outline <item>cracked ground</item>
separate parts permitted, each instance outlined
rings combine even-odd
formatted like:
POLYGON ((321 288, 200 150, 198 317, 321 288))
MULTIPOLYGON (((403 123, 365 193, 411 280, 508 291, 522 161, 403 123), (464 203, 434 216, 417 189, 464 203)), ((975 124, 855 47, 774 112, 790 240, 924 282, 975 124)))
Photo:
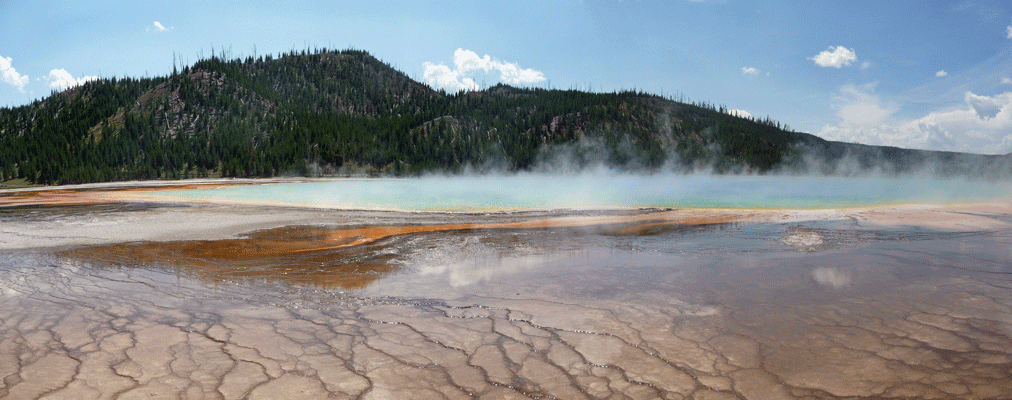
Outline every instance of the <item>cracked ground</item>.
POLYGON ((477 214, 473 215, 319 211, 230 206, 81 205, 7 208, 0 219, 0 352, 0 398, 23 399, 189 398, 194 399, 360 398, 754 399, 924 398, 1012 399, 1012 245, 1008 207, 860 210, 799 218, 792 213, 763 213, 686 211, 674 217, 667 211, 477 214))

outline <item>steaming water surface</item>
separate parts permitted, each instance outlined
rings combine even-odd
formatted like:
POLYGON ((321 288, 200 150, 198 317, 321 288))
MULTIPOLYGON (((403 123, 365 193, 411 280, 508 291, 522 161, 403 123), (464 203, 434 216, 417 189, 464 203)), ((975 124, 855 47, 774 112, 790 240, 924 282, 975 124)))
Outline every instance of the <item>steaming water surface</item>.
POLYGON ((967 202, 1008 198, 1012 193, 1008 182, 955 179, 788 177, 675 175, 609 175, 564 176, 532 175, 470 177, 431 177, 416 179, 377 179, 223 187, 216 189, 165 191, 161 195, 204 200, 301 205, 355 209, 377 209, 443 211, 469 211, 474 210, 641 207, 762 208, 822 208, 894 204, 967 202))

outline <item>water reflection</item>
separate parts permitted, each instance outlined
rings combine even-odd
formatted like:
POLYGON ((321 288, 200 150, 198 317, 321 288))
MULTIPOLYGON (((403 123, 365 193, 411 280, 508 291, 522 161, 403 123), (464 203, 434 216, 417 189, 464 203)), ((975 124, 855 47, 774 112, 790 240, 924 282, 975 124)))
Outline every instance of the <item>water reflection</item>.
POLYGON ((561 252, 593 246, 618 247, 641 246, 634 241, 608 238, 658 237, 667 234, 680 234, 696 229, 716 229, 740 217, 729 215, 691 215, 663 211, 627 215, 576 217, 566 216, 503 222, 447 223, 409 225, 319 226, 293 226, 261 230, 222 240, 144 241, 72 248, 60 254, 65 257, 112 265, 159 265, 180 268, 212 283, 224 280, 249 279, 268 279, 327 288, 362 289, 373 282, 406 266, 425 275, 448 273, 451 286, 462 286, 545 266, 561 252))
MULTIPOLYGON (((525 244, 517 244, 498 246, 485 242, 478 236, 467 236, 448 240, 440 250, 417 252, 405 261, 405 265, 423 275, 447 275, 447 280, 451 286, 457 287, 500 279, 504 276, 532 270, 542 267, 548 262, 550 255, 544 253, 544 249, 537 249, 525 244)), ((516 236, 503 231, 503 236, 516 236)))
POLYGON ((838 289, 842 288, 851 284, 851 276, 845 271, 839 268, 827 267, 819 267, 812 270, 812 277, 819 284, 838 289))

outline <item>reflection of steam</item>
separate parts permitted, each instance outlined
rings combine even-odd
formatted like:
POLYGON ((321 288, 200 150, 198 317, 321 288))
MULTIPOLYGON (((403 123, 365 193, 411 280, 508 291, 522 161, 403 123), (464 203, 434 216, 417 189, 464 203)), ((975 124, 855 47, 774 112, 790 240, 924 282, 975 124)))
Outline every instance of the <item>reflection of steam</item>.
POLYGON ((434 275, 448 273, 449 282, 452 287, 464 286, 483 281, 489 281, 500 276, 513 274, 537 268, 545 263, 545 256, 540 254, 534 254, 523 249, 497 249, 489 245, 480 243, 476 237, 469 237, 454 250, 444 252, 428 254, 415 261, 418 271, 423 275, 434 275))
POLYGON ((812 270, 812 276, 817 283, 827 286, 831 286, 835 289, 839 289, 850 284, 851 282, 851 277, 846 273, 835 268, 827 267, 820 267, 812 270))

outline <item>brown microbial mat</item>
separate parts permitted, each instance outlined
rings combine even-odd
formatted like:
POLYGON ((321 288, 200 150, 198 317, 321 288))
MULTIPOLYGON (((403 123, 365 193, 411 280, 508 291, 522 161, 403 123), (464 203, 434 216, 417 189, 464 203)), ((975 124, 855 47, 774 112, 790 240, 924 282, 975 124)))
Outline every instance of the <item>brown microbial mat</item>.
POLYGON ((329 228, 321 226, 290 226, 257 231, 235 239, 183 241, 145 241, 82 247, 57 253, 61 256, 93 263, 105 263, 117 265, 156 265, 179 267, 209 282, 242 279, 268 279, 327 288, 359 289, 386 274, 397 270, 396 251, 387 251, 391 246, 374 242, 392 237, 431 232, 454 232, 458 234, 483 230, 524 230, 553 228, 578 234, 593 233, 604 235, 634 235, 653 234, 689 226, 723 223, 736 219, 731 216, 675 216, 670 213, 660 212, 629 216, 548 218, 525 221, 393 226, 373 226, 329 228))
POLYGON ((0 363, 0 398, 217 398, 230 399, 325 398, 792 399, 1012 399, 1012 210, 1004 205, 901 208, 831 212, 763 212, 696 210, 642 210, 618 212, 439 214, 302 210, 265 207, 205 206, 118 209, 88 205, 72 208, 50 207, 44 217, 28 217, 25 209, 4 214, 0 241, 0 363), (929 224, 944 219, 948 230, 929 224))

